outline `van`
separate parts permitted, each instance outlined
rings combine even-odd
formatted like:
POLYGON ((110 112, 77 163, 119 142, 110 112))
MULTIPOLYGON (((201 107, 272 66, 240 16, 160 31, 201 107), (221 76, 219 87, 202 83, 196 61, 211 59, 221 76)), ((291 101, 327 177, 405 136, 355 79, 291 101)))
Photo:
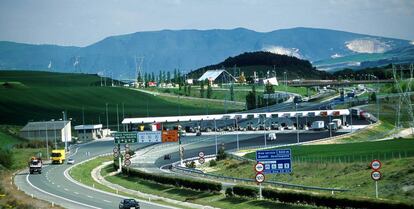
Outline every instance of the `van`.
POLYGON ((324 121, 314 121, 311 126, 311 129, 314 130, 320 130, 324 129, 325 123, 324 125, 324 121))

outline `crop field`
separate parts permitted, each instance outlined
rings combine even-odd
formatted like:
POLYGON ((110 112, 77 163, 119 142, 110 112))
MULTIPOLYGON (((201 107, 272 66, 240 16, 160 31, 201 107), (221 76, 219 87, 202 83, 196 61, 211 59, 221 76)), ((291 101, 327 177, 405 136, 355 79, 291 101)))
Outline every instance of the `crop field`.
MULTIPOLYGON (((108 120, 114 129, 117 123, 117 111, 121 122, 123 117, 140 117, 155 116, 200 114, 205 113, 205 102, 192 102, 168 99, 154 96, 122 87, 108 87, 100 86, 101 81, 99 76, 93 75, 55 73, 45 72, 15 71, 1 71, 0 74, 0 112, 2 112, 2 117, 0 117, 0 124, 17 124, 22 125, 29 121, 34 121, 56 119, 62 118, 62 111, 67 111, 68 118, 72 118, 73 124, 83 124, 82 115, 84 115, 86 124, 97 123, 106 123, 106 106, 108 109, 108 120)), ((224 112, 224 106, 211 104, 209 107, 209 113, 219 113, 224 112)))
MULTIPOLYGON (((295 146, 289 147, 292 151, 294 161, 305 162, 356 162, 369 163, 372 159, 387 160, 406 157, 414 157, 414 139, 394 139, 390 140, 371 142, 351 143, 341 144, 295 146)), ((245 157, 255 160, 255 153, 248 153, 245 157)))

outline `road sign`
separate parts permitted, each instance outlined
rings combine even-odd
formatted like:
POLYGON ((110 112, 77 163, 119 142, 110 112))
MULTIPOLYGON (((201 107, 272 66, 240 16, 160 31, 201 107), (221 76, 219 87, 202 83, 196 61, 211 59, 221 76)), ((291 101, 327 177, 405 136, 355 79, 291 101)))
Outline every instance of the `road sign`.
POLYGON ((131 161, 128 159, 127 158, 124 162, 124 163, 126 166, 130 166, 131 165, 131 161))
POLYGON ((138 132, 138 142, 141 143, 158 143, 162 142, 161 135, 161 131, 146 131, 142 132, 138 132))
POLYGON ((137 132, 115 132, 117 133, 113 133, 114 138, 114 142, 117 144, 133 143, 137 143, 138 141, 137 132))
POLYGON ((125 159, 130 159, 131 157, 131 155, 127 153, 125 155, 125 159))
POLYGON ((259 164, 258 162, 255 166, 255 171, 260 173, 263 172, 264 168, 264 164, 259 162, 259 164))
POLYGON ((291 159, 291 150, 289 149, 280 149, 278 150, 268 150, 256 151, 256 161, 261 163, 265 166, 264 167, 263 173, 291 173, 292 171, 291 164, 292 166, 291 159))
POLYGON ((118 152, 114 152, 113 155, 116 159, 119 155, 119 153, 118 152))
POLYGON ((198 155, 200 158, 204 158, 205 155, 204 152, 200 151, 198 155))
POLYGON ((372 171, 371 176, 372 179, 376 181, 380 180, 382 176, 380 172, 381 171, 372 171))
POLYGON ((263 173, 257 173, 255 178, 257 183, 262 183, 265 179, 265 177, 263 173))
POLYGON ((198 161, 200 164, 204 164, 205 163, 205 159, 202 157, 201 156, 198 160, 198 161))
POLYGON ((118 151, 118 147, 115 147, 113 150, 114 153, 117 153, 118 151))
POLYGON ((379 170, 380 169, 382 165, 380 161, 378 160, 373 160, 370 165, 371 168, 375 171, 379 170))

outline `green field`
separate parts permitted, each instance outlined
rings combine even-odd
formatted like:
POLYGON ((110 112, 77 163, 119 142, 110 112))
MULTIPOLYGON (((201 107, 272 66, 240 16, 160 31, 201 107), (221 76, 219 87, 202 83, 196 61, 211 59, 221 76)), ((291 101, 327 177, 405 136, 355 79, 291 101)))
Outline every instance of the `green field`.
MULTIPOLYGON (((100 77, 93 75, 42 72, 20 71, 1 71, 0 74, 0 99, 0 112, 2 112, 2 117, 0 117, 0 124, 17 124, 22 125, 31 120, 36 121, 62 118, 62 111, 66 109, 68 118, 72 118, 73 124, 82 124, 82 111, 84 109, 85 123, 106 123, 106 103, 108 107, 109 121, 112 128, 115 128, 117 123, 117 112, 116 108, 117 104, 120 121, 124 115, 126 117, 137 117, 198 114, 205 113, 206 101, 173 100, 168 98, 154 96, 122 87, 100 87, 100 77)), ((209 113, 219 113, 224 112, 224 107, 213 103, 209 105, 209 113)))
MULTIPOLYGON (((374 159, 382 160, 383 166, 381 170, 383 178, 379 183, 380 187, 379 189, 381 198, 405 202, 409 203, 414 201, 414 189, 411 188, 413 184, 411 179, 414 177, 414 139, 395 139, 386 141, 354 143, 342 144, 318 145, 296 146, 292 147, 293 163, 292 167, 293 171, 291 174, 280 174, 266 175, 266 180, 270 180, 312 186, 330 187, 348 189, 352 191, 339 194, 339 195, 349 197, 364 197, 371 198, 375 197, 374 188, 374 183, 370 177, 371 170, 368 165, 374 159)), ((243 178, 254 178, 255 173, 252 168, 255 162, 241 161, 232 159, 219 162, 213 173, 227 176, 231 176, 243 178)), ((255 153, 250 153, 244 156, 255 160, 255 153)))

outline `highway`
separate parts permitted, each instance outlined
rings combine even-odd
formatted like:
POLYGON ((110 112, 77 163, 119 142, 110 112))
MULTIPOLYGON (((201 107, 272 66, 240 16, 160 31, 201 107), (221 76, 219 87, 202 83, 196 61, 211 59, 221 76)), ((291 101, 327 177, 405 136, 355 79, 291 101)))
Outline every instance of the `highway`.
MULTIPOLYGON (((124 198, 118 195, 105 193, 83 187, 65 178, 64 173, 71 165, 63 164, 61 165, 46 165, 40 175, 39 174, 29 175, 27 170, 21 172, 15 176, 15 184, 27 193, 32 194, 37 198, 58 204, 66 208, 118 208, 119 202, 124 198)), ((73 157, 77 163, 98 155, 112 152, 114 145, 113 140, 90 143, 73 149, 75 153, 74 153, 73 157), (86 155, 88 151, 91 155, 86 155)), ((153 203, 144 202, 140 201, 142 208, 161 209, 172 208, 153 203)), ((141 147, 145 145, 137 145, 133 147, 135 148, 141 147)))

